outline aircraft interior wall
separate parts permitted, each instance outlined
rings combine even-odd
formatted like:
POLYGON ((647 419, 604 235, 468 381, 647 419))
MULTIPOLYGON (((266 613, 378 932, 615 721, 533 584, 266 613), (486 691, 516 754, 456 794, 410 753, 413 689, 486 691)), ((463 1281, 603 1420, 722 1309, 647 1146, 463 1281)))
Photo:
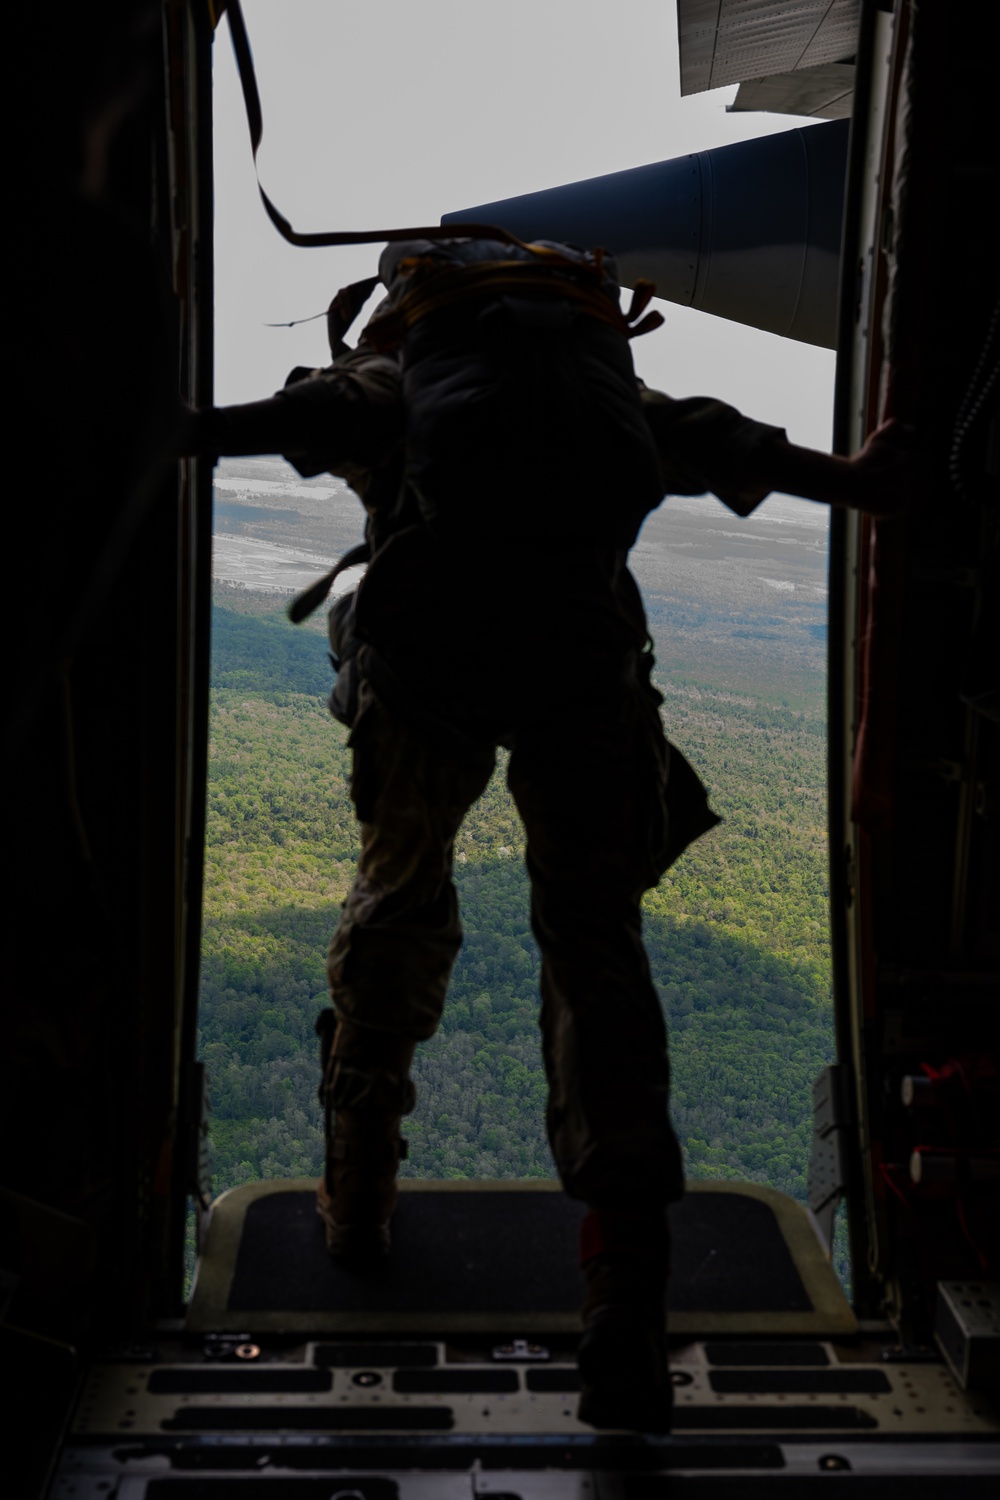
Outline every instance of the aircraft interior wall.
POLYGON ((831 688, 831 870, 841 1057, 852 1069, 860 1191, 851 1202, 859 1299, 872 1313, 887 1305, 913 1343, 932 1339, 938 1281, 987 1276, 996 1264, 996 1057, 1000 954, 996 797, 998 762, 995 655, 987 668, 989 620, 996 589, 996 395, 987 390, 997 359, 997 272, 990 198, 980 185, 996 180, 997 156, 986 116, 988 59, 996 28, 985 16, 977 47, 957 15, 935 6, 903 12, 894 31, 887 17, 872 18, 869 40, 873 65, 891 64, 893 84, 867 144, 862 126, 877 119, 878 96, 855 122, 854 147, 869 152, 868 171, 854 171, 854 221, 845 244, 838 384, 838 439, 845 452, 887 416, 911 425, 929 455, 928 505, 900 522, 854 518, 835 529, 835 567, 843 592, 831 688), (957 245, 964 272, 957 279, 949 269, 957 245))
POLYGON ((181 1092, 194 1040, 183 1019, 192 943, 196 957, 201 857, 198 808, 203 800, 207 637, 201 638, 209 559, 196 543, 206 529, 206 473, 170 457, 178 391, 192 399, 211 399, 211 212, 208 17, 201 7, 123 0, 101 9, 56 4, 48 13, 50 109, 23 119, 18 141, 26 169, 28 203, 14 283, 31 323, 19 376, 25 425, 17 436, 12 487, 12 630, 4 738, 8 826, 0 1228, 6 1295, 1 1338, 6 1365, 20 1371, 8 1416, 27 1429, 39 1420, 38 1462, 90 1346, 179 1310, 189 1146, 181 1092))

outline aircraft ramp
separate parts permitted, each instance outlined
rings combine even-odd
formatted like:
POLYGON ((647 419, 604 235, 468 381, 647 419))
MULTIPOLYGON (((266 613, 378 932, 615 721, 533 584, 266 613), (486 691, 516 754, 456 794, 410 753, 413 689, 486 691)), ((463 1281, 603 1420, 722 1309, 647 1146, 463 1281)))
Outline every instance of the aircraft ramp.
MULTIPOLYGON (((186 1326, 189 1333, 240 1331, 326 1335, 503 1335, 544 1338, 577 1336, 583 1288, 577 1261, 578 1226, 585 1209, 565 1196, 554 1181, 403 1181, 393 1225, 393 1252, 385 1272, 369 1279, 343 1272, 326 1255, 311 1179, 249 1184, 223 1195, 214 1205, 186 1326)), ((668 1300, 670 1336, 844 1336, 856 1332, 855 1318, 820 1246, 805 1210, 780 1192, 753 1184, 695 1182, 671 1212, 675 1256, 668 1300)))
POLYGON ((901 1350, 889 1328, 859 1329, 803 1208, 771 1189, 736 1183, 694 1183, 672 1213, 676 1247, 668 1310, 674 1419, 671 1437, 595 1431, 576 1420, 580 1279, 575 1248, 581 1210, 551 1182, 404 1182, 394 1223, 394 1253, 384 1272, 368 1278, 345 1274, 326 1255, 311 1180, 247 1184, 214 1204, 186 1322, 152 1331, 148 1343, 112 1349, 83 1382, 49 1500, 277 1500, 683 1500, 810 1499, 846 1487, 860 1499, 904 1478, 911 1500, 992 1496, 1000 1473, 996 1410, 990 1400, 963 1392, 935 1351, 901 1350))

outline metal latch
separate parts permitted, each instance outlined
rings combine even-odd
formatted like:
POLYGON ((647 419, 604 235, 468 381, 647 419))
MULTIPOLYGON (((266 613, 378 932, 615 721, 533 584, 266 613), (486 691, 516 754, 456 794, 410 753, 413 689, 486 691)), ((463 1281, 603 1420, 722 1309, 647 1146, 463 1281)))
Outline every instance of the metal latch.
POLYGON ((492 1351, 492 1359, 496 1361, 544 1362, 551 1358, 549 1347, 535 1342, 530 1342, 522 1338, 516 1338, 511 1341, 494 1347, 492 1351))

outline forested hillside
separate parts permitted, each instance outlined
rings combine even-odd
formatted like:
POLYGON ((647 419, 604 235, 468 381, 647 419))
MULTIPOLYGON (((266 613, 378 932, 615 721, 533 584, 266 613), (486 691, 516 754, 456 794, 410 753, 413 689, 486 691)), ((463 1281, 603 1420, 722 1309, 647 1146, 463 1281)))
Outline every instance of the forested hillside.
MULTIPOLYGON (((804 1197, 811 1122, 810 1083, 832 1054, 827 937, 821 676, 809 665, 796 667, 794 692, 762 652, 750 694, 734 691, 740 672, 723 676, 686 648, 683 678, 670 672, 670 650, 663 649, 666 728, 707 780, 724 823, 688 852, 646 901, 645 934, 670 1029, 674 1067, 673 1113, 691 1177, 747 1177, 804 1197)), ((330 677, 321 633, 288 626, 276 597, 221 585, 216 600, 200 1050, 212 1076, 215 1190, 258 1177, 318 1174, 323 1156, 313 1019, 325 1002, 324 949, 351 876, 357 841, 346 785, 346 735, 324 709, 330 677)), ((441 1032, 419 1050, 415 1073, 420 1103, 407 1125, 411 1156, 402 1170, 413 1176, 547 1176, 552 1170, 543 1132, 544 1085, 537 1036, 537 958, 530 933, 521 830, 500 767, 459 839, 457 873, 466 937, 441 1032)))

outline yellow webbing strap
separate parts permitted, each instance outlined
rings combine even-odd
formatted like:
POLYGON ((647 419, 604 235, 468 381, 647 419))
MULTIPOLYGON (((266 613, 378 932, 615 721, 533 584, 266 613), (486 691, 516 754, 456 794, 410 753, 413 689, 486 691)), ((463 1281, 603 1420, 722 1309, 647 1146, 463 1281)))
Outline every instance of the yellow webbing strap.
MULTIPOLYGON (((388 352, 398 347, 410 329, 423 318, 438 311, 489 292, 517 292, 527 290, 543 290, 576 303, 582 311, 617 329, 626 339, 639 336, 663 324, 663 315, 655 311, 638 321, 655 292, 654 284, 638 279, 627 314, 599 287, 600 263, 580 263, 555 252, 548 264, 519 261, 495 261, 433 270, 422 276, 397 304, 385 308, 366 324, 365 339, 377 352, 388 352)), ((435 263, 428 258, 416 258, 411 262, 414 275, 435 263)), ((527 246, 534 252, 546 252, 549 247, 527 246)))

